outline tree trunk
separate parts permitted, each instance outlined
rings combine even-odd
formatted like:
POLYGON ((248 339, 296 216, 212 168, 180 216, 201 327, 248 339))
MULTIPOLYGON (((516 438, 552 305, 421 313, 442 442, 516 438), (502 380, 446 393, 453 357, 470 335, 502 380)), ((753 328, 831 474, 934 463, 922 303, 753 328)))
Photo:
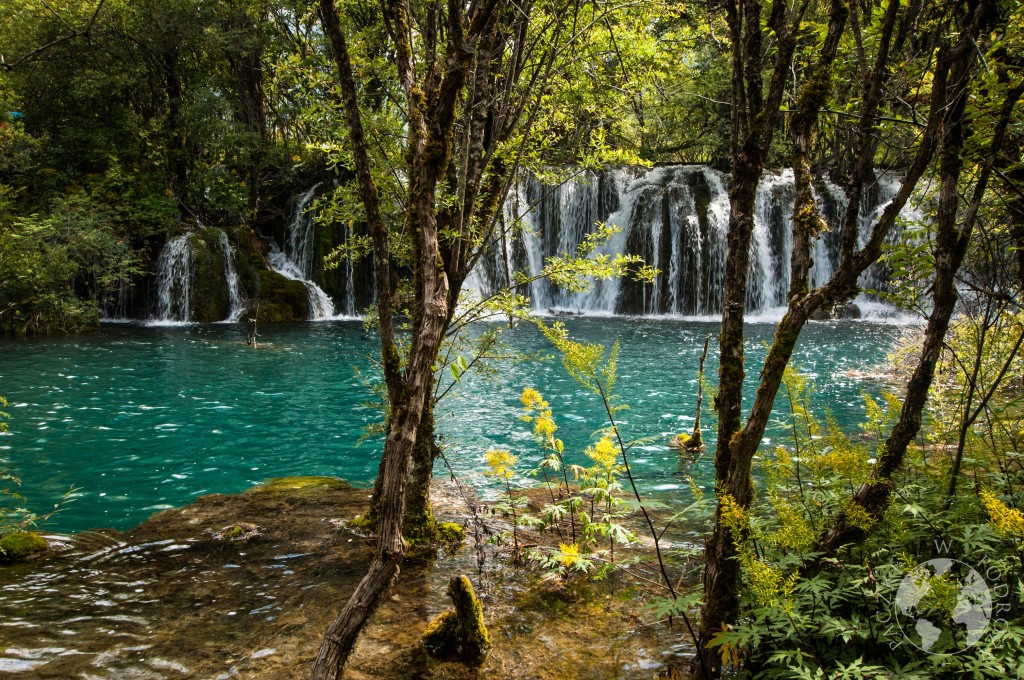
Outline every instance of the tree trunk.
MULTIPOLYGON (((369 155, 358 103, 358 89, 334 0, 320 0, 320 18, 336 64, 359 190, 373 242, 382 351, 382 365, 391 411, 378 481, 376 548, 371 567, 325 635, 312 672, 315 680, 340 678, 359 632, 398 573, 405 547, 402 534, 410 469, 418 444, 422 425, 432 431, 431 415, 435 364, 451 315, 449 300, 454 295, 443 265, 437 219, 438 183, 445 175, 451 159, 457 107, 479 36, 485 34, 497 14, 498 0, 485 0, 465 6, 450 2, 445 30, 447 54, 442 68, 439 63, 428 69, 424 82, 416 81, 408 6, 400 0, 390 0, 384 5, 385 23, 395 47, 394 58, 406 97, 408 119, 406 152, 408 189, 404 222, 411 239, 413 291, 411 310, 412 325, 408 355, 403 367, 395 341, 389 259, 391 255, 390 235, 381 215, 378 192, 370 168, 369 155)), ((441 29, 424 36, 429 45, 438 39, 441 29)), ((429 472, 424 465, 418 478, 425 476, 429 489, 429 472)))
POLYGON ((404 533, 407 538, 416 541, 431 541, 436 538, 437 532, 430 496, 430 490, 434 465, 440 453, 434 428, 434 409, 432 403, 427 403, 420 423, 416 444, 413 451, 404 521, 404 533))
MULTIPOLYGON (((974 41, 980 29, 979 22, 976 18, 956 47, 938 56, 950 62, 952 100, 949 105, 940 161, 940 184, 934 257, 933 308, 925 331, 920 358, 908 384, 899 419, 878 452, 877 462, 870 479, 859 488, 852 498, 875 522, 880 520, 889 502, 895 473, 902 468, 907 449, 920 429, 921 417, 941 354, 945 337, 957 300, 956 276, 966 256, 977 215, 1015 104, 1022 92, 1017 88, 1007 97, 971 200, 958 229, 959 181, 963 163, 964 117, 975 58, 974 41)), ((849 523, 845 510, 837 518, 834 526, 819 540, 822 550, 833 552, 845 544, 863 540, 867 533, 861 521, 855 527, 849 523)), ((955 491, 955 483, 951 481, 950 491, 955 491)))
POLYGON ((427 385, 432 361, 423 362, 424 354, 436 353, 441 337, 439 324, 432 324, 419 347, 411 357, 408 378, 409 397, 406 403, 397 405, 397 413, 385 444, 383 467, 385 471, 382 482, 383 491, 378 513, 375 553, 367 573, 360 582, 339 615, 328 629, 316 658, 312 676, 314 680, 333 680, 340 677, 360 631, 379 603, 381 596, 397 577, 405 548, 402 533, 406 487, 410 462, 416 443, 417 433, 426 401, 431 396, 427 385))
MULTIPOLYGON (((735 436, 740 431, 744 373, 744 323, 748 278, 750 245, 754 227, 754 212, 757 187, 777 125, 785 84, 796 45, 795 36, 806 6, 789 14, 784 3, 773 1, 767 22, 777 39, 776 55, 766 97, 763 93, 763 63, 760 3, 752 0, 734 0, 727 5, 732 47, 732 141, 733 163, 729 190, 730 208, 720 341, 719 390, 714 402, 719 417, 715 461, 717 493, 730 495, 745 508, 749 506, 753 491, 749 475, 735 475, 735 436)), ((724 624, 735 619, 738 614, 740 573, 732 536, 721 520, 722 502, 718 504, 713 531, 705 547, 704 598, 696 656, 689 668, 694 678, 707 678, 719 675, 720 655, 708 652, 707 645, 724 624)))

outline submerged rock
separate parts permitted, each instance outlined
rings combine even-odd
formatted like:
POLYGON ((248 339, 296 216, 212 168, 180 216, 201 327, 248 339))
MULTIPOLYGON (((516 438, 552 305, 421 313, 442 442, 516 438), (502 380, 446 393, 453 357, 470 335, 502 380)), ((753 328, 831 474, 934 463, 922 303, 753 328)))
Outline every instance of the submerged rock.
POLYGON ((47 550, 48 544, 41 536, 34 532, 22 531, 16 531, 0 537, 0 564, 10 564, 24 561, 47 550))
MULTIPOLYGON (((368 568, 373 543, 346 526, 346 521, 367 512, 371 492, 325 476, 275 479, 240 494, 203 496, 184 508, 162 511, 131 532, 93 531, 63 538, 37 559, 0 570, 0 620, 5 624, 0 669, 24 666, 30 657, 32 677, 225 678, 255 680, 308 679, 322 635, 368 568), (257 526, 262 535, 254 541, 215 540, 217 531, 244 524, 257 526)), ((522 602, 521 594, 536 591, 536 575, 526 569, 511 569, 480 536, 452 555, 442 550, 422 559, 405 559, 398 583, 368 623, 355 648, 345 677, 356 680, 411 678, 617 678, 649 680, 654 670, 633 663, 639 658, 676 662, 679 632, 641 622, 631 612, 642 612, 638 591, 614 575, 573 604, 538 599, 522 602), (429 621, 452 606, 447 595, 455 574, 472 573, 487 604, 488 653, 481 609, 459 604, 479 626, 465 635, 462 652, 483 659, 479 668, 460 662, 428 662, 421 643, 429 621)), ((438 482, 438 519, 466 526, 473 515, 467 506, 455 506, 456 492, 438 482)))

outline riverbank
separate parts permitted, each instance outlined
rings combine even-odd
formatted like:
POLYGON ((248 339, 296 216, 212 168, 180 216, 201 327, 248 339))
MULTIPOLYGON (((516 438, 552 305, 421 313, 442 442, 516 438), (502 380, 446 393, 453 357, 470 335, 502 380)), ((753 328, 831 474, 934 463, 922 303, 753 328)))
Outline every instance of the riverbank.
MULTIPOLYGON (((208 495, 185 507, 160 512, 135 529, 49 537, 54 547, 48 555, 26 564, 0 570, 0 611, 5 643, 0 653, 0 672, 26 678, 106 677, 291 679, 308 677, 321 634, 363 574, 372 551, 369 540, 345 524, 367 508, 369 492, 330 477, 277 479, 237 495, 208 495)), ((346 678, 473 678, 465 667, 428 662, 418 644, 429 620, 451 606, 445 594, 450 576, 463 573, 471 577, 481 597, 494 645, 481 675, 488 678, 650 678, 687 654, 683 632, 644 618, 643 607, 648 594, 642 585, 619 573, 607 581, 552 588, 530 569, 510 567, 493 546, 474 547, 472 538, 458 550, 407 559, 398 584, 362 634, 346 678)), ((471 510, 452 488, 438 482, 437 506, 440 519, 467 524, 471 510)))

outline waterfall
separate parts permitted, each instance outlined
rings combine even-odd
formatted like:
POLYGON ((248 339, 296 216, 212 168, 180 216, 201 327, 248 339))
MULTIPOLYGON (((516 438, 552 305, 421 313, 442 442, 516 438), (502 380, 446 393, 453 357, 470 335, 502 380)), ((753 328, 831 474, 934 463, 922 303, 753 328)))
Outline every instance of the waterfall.
MULTIPOLYGON (((617 226, 621 230, 596 250, 597 255, 634 254, 659 271, 652 284, 641 284, 628 279, 596 282, 587 293, 566 292, 543 280, 532 281, 522 293, 530 295, 532 307, 539 312, 642 315, 715 316, 721 312, 730 207, 726 174, 705 166, 667 166, 646 171, 612 169, 597 173, 586 172, 560 186, 546 186, 533 177, 522 177, 512 186, 502 212, 502 224, 517 226, 496 238, 466 284, 484 296, 507 285, 509 268, 534 278, 553 255, 572 255, 599 222, 617 226)), ((757 188, 748 278, 747 310, 759 316, 785 306, 791 276, 792 220, 794 204, 793 172, 765 172, 757 188)), ((848 202, 840 187, 825 179, 816 183, 815 198, 820 212, 830 228, 812 241, 811 285, 819 286, 829 279, 839 260, 839 233, 848 202)), ((858 207, 861 242, 900 186, 900 177, 882 174, 868 197, 858 207)), ((865 288, 884 289, 886 273, 876 265, 860 279, 865 288)))
POLYGON ((162 250, 157 263, 156 280, 158 293, 154 320, 161 322, 187 322, 191 320, 191 310, 190 297, 192 285, 191 277, 192 269, 192 253, 188 234, 167 241, 162 250))
POLYGON ((157 290, 155 310, 153 320, 158 323, 185 323, 195 321, 238 321, 247 307, 235 265, 235 252, 224 229, 201 227, 197 230, 171 239, 164 245, 157 262, 155 281, 157 290))
POLYGON ((314 274, 313 258, 315 249, 315 233, 316 227, 313 215, 307 213, 307 209, 319 185, 315 185, 301 196, 297 202, 293 215, 286 228, 285 250, 280 249, 275 244, 271 243, 268 261, 275 271, 289 279, 302 282, 307 289, 309 301, 311 320, 323 320, 335 317, 335 310, 333 301, 311 278, 314 274))
POLYGON ((224 263, 224 272, 230 303, 230 312, 226 321, 234 322, 240 319, 247 306, 240 287, 238 275, 235 266, 235 250, 230 244, 226 232, 221 229, 218 234, 218 238, 223 255, 224 263))
MULTIPOLYGON (((355 279, 355 264, 351 256, 344 258, 342 265, 345 276, 345 295, 343 314, 352 317, 356 316, 357 312, 354 292, 356 288, 355 279)), ((345 228, 345 241, 346 245, 350 244, 354 236, 354 231, 352 223, 350 221, 345 228)))
MULTIPOLYGON (((499 216, 499 228, 464 285, 483 297, 509 286, 520 275, 529 279, 516 290, 529 298, 537 312, 697 317, 717 316, 721 312, 730 207, 726 174, 706 166, 682 165, 643 170, 624 168, 579 172, 568 182, 552 186, 525 174, 513 182, 499 216), (638 255, 659 272, 652 283, 638 283, 627 278, 596 282, 587 292, 567 291, 538 276, 551 256, 575 254, 599 223, 617 226, 618 231, 594 252, 609 259, 620 253, 638 255)), ((235 266, 235 253, 224 230, 202 229, 167 241, 157 262, 155 321, 172 322, 215 319, 238 320, 247 306, 235 266), (214 307, 203 306, 207 280, 227 289, 214 307)), ((279 246, 272 241, 267 259, 273 269, 287 278, 305 284, 312 320, 356 315, 360 307, 372 303, 373 273, 369 258, 343 258, 324 285, 344 299, 337 305, 319 285, 317 226, 309 208, 319 186, 314 186, 298 197, 279 246)), ((752 316, 773 315, 785 305, 790 279, 794 193, 792 170, 764 173, 757 187, 749 264, 747 307, 752 316)), ((839 258, 839 234, 849 202, 842 189, 824 177, 814 183, 815 204, 829 228, 812 241, 811 286, 820 286, 833 274, 839 258)), ((900 187, 900 177, 881 172, 857 207, 860 245, 900 187)), ((890 273, 878 263, 864 273, 859 282, 866 290, 885 290, 890 273)), ((349 245, 358 235, 350 223, 338 229, 336 238, 349 245)), ((912 203, 900 215, 903 222, 925 219, 921 210, 912 203)), ((863 308, 887 309, 867 292, 856 300, 863 308)), ((897 229, 890 237, 890 243, 902 237, 897 229)))

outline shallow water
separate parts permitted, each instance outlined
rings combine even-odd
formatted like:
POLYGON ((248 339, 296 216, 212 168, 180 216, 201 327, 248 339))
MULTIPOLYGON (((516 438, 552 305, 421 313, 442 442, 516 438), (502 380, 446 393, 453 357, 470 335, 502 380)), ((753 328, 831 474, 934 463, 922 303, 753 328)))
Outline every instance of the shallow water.
MULTIPOLYGON (((207 492, 237 493, 268 478, 300 474, 337 475, 357 485, 369 484, 375 473, 381 443, 375 438, 357 446, 366 425, 380 418, 363 376, 373 377, 370 356, 378 345, 358 322, 339 321, 261 328, 261 344, 255 349, 245 344, 246 327, 238 324, 150 327, 117 324, 80 336, 0 341, 0 394, 8 398, 11 431, 0 438, 0 463, 22 479, 29 506, 43 512, 71 485, 77 487, 74 500, 46 528, 67 533, 97 527, 129 528, 158 510, 182 505, 207 492)), ((572 318, 564 320, 575 338, 607 344, 620 340, 618 396, 631 410, 621 411, 621 427, 628 440, 650 438, 631 451, 633 468, 644 489, 669 491, 687 486, 679 477, 681 459, 665 445, 670 437, 693 426, 699 356, 706 335, 718 336, 718 322, 660 319, 572 318)), ((539 389, 550 402, 570 459, 580 458, 594 431, 606 424, 599 399, 578 389, 556 360, 500 363, 493 377, 467 376, 438 407, 438 426, 449 446, 446 456, 463 479, 484 488, 481 457, 488 448, 501 446, 520 456, 522 468, 530 467, 541 457, 526 424, 519 420, 519 394, 526 385, 539 389)), ((864 418, 861 392, 879 387, 843 376, 880 362, 900 327, 866 322, 838 321, 810 324, 801 337, 794 362, 817 379, 816 403, 829 408, 840 423, 851 427, 864 418)), ((748 380, 753 380, 775 326, 766 323, 748 325, 748 380)), ((502 335, 515 350, 553 354, 536 329, 521 327, 502 335)), ((705 482, 712 476, 707 456, 690 471, 705 482)), ((713 381, 717 368, 713 339, 706 372, 713 381)), ((775 428, 766 438, 785 437, 786 428, 775 428)), ((705 424, 712 422, 709 399, 705 400, 705 424)), ((713 445, 713 432, 705 427, 705 439, 713 445)))
MULTIPOLYGON (((45 678, 199 678, 269 680, 308 678, 321 636, 366 569, 371 549, 344 521, 366 510, 366 490, 340 488, 336 481, 307 479, 286 481, 235 496, 207 496, 186 507, 161 513, 129 533, 84 532, 57 540, 54 551, 31 563, 0 569, 0 677, 45 678), (216 540, 217 531, 240 520, 257 524, 261 535, 243 542, 216 540)), ((679 663, 692 649, 679 631, 643 618, 643 592, 621 575, 590 588, 586 598, 549 596, 537 588, 537 576, 525 569, 508 569, 488 546, 483 571, 471 546, 452 554, 407 559, 402 567, 399 586, 390 593, 361 636, 345 677, 367 679, 421 677, 425 661, 417 649, 428 621, 451 606, 445 592, 450 576, 468 574, 482 598, 493 643, 482 678, 650 678, 655 670, 679 663)), ((452 506, 451 497, 438 499, 439 517, 467 523, 466 511, 452 506)), ((463 669, 461 674, 428 677, 474 677, 463 669)))

